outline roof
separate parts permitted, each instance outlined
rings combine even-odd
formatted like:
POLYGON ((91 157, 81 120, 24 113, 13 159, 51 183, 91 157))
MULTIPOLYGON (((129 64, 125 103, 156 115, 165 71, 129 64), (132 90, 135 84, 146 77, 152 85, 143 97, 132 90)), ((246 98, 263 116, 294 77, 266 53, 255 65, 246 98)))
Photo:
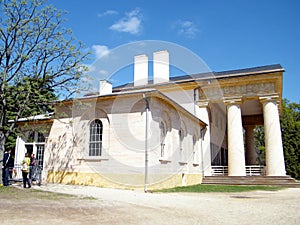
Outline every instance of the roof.
MULTIPOLYGON (((214 78, 214 79, 229 78, 243 76, 247 76, 260 74, 265 73, 263 74, 278 72, 284 72, 284 68, 279 64, 271 64, 273 65, 269 65, 254 67, 241 69, 224 71, 218 72, 210 72, 195 74, 178 76, 174 77, 170 77, 170 82, 185 82, 192 81, 209 79, 214 78)), ((114 86, 114 90, 119 90, 125 88, 133 87, 133 83, 128 83, 126 84, 115 87, 114 86)), ((149 80, 148 84, 153 84, 153 80, 149 80)))
POLYGON ((216 72, 214 73, 217 78, 226 76, 227 77, 237 76, 246 75, 251 75, 265 73, 284 72, 284 68, 279 64, 272 64, 274 65, 270 65, 255 67, 242 69, 219 72, 216 72))
MULTIPOLYGON (((203 121, 187 110, 176 102, 165 95, 156 89, 150 88, 146 89, 120 92, 104 95, 99 95, 83 97, 75 100, 87 100, 95 98, 95 99, 99 99, 103 98, 103 99, 112 97, 125 96, 137 95, 138 94, 143 96, 143 98, 150 97, 152 96, 155 97, 162 99, 170 104, 185 114, 194 119, 204 126, 208 125, 203 121)), ((20 118, 17 122, 24 122, 41 121, 46 120, 53 119, 54 113, 50 113, 46 114, 42 114, 34 116, 32 116, 24 118, 20 118)), ((11 122, 15 122, 12 120, 8 121, 11 122)), ((71 100, 69 98, 68 102, 73 100, 71 100)), ((60 101, 63 102, 65 101, 60 101)))
MULTIPOLYGON (((38 121, 52 119, 54 114, 52 111, 51 113, 43 114, 32 116, 27 117, 23 118, 20 118, 16 121, 18 122, 23 122, 38 121)), ((8 122, 12 123, 15 122, 14 120, 9 120, 8 122)))
MULTIPOLYGON (((153 96, 164 100, 182 112, 190 117, 191 117, 196 120, 204 126, 207 126, 207 124, 192 113, 190 112, 179 104, 161 92, 154 88, 144 88, 146 89, 141 89, 126 91, 114 92, 110 94, 100 95, 95 95, 87 96, 80 98, 76 99, 76 101, 89 101, 93 99, 104 99, 114 97, 124 96, 125 97, 135 95, 140 95, 144 98, 153 96)), ((72 102, 73 100, 74 99, 70 99, 63 101, 59 101, 62 102, 72 102)))

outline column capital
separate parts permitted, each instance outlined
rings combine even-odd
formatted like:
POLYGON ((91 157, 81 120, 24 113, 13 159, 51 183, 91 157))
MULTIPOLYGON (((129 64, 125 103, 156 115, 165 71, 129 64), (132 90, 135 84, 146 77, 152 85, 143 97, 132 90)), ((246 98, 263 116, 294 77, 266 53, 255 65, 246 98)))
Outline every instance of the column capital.
POLYGON ((226 98, 225 100, 224 98, 224 103, 226 106, 231 105, 241 105, 242 103, 242 98, 226 98))
POLYGON ((279 95, 269 95, 267 96, 260 96, 259 99, 261 103, 272 102, 276 102, 276 104, 279 100, 279 95))

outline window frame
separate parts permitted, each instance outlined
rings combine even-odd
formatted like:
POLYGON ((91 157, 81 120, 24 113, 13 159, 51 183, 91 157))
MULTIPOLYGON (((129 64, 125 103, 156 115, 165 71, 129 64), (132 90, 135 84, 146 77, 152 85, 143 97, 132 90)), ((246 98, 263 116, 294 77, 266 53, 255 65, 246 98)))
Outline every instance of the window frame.
POLYGON ((103 148, 103 124, 101 120, 99 119, 93 119, 89 125, 89 133, 88 152, 88 157, 100 157, 102 156, 103 148))

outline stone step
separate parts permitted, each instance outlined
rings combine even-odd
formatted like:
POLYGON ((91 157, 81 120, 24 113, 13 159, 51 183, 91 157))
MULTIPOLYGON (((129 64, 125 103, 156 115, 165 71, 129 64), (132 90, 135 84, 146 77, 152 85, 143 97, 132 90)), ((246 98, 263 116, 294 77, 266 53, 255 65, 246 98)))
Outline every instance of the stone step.
POLYGON ((297 181, 289 176, 208 176, 203 179, 202 184, 211 184, 242 185, 269 185, 278 186, 293 187, 300 188, 300 182, 297 181))

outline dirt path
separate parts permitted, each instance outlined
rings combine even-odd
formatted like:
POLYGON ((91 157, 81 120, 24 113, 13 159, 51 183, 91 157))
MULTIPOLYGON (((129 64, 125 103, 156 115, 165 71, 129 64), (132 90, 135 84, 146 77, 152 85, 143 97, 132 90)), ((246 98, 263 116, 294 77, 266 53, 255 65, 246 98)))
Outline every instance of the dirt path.
MULTIPOLYGON (((300 224, 300 189, 289 189, 273 192, 267 192, 263 191, 242 193, 188 194, 177 193, 173 194, 145 193, 140 191, 120 190, 91 187, 48 184, 40 187, 34 187, 38 189, 62 193, 73 194, 80 197, 59 197, 59 199, 43 198, 34 195, 30 198, 14 197, 6 198, 0 195, 1 201, 0 214, 1 218, 9 218, 1 221, 1 224, 19 224, 24 222, 24 224, 88 224, 160 224, 180 224, 178 225, 192 224, 300 224)), ((23 195, 33 194, 27 190, 22 190, 23 195)))

